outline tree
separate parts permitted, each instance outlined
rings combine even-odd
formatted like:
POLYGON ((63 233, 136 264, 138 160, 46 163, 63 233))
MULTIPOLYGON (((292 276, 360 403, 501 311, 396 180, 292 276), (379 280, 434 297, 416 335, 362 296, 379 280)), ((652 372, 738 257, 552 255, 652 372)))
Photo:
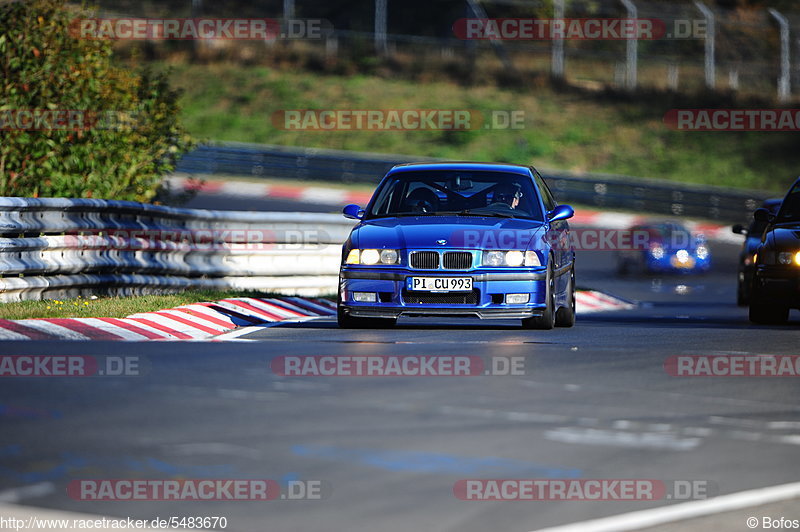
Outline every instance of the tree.
POLYGON ((170 89, 165 75, 131 69, 114 63, 110 41, 78 38, 70 29, 75 20, 88 15, 85 10, 68 6, 64 0, 34 0, 13 2, 0 6, 0 185, 0 195, 108 198, 147 201, 155 195, 162 176, 173 169, 177 157, 192 147, 192 141, 178 122, 178 93, 170 89))

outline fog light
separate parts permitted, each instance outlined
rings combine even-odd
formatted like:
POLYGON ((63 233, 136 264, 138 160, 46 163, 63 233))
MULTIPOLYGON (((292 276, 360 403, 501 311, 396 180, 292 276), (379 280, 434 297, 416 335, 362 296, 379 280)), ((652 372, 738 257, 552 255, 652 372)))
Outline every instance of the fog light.
POLYGON ((523 304, 528 303, 530 298, 530 294, 526 293, 521 293, 517 294, 506 294, 506 299, 505 297, 506 304, 523 304))
POLYGON ((359 302, 370 302, 368 303, 376 302, 377 298, 376 293, 370 292, 353 292, 353 297, 354 301, 359 302))

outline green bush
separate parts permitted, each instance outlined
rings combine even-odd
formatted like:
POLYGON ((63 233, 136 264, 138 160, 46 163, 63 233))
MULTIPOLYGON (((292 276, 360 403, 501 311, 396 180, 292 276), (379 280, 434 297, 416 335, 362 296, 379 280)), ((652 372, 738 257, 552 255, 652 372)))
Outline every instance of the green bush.
POLYGON ((137 72, 113 62, 110 41, 81 39, 70 34, 70 24, 75 19, 91 15, 66 4, 64 0, 31 0, 0 5, 0 196, 88 197, 148 201, 155 195, 162 176, 173 169, 177 156, 191 148, 193 142, 178 123, 178 93, 170 89, 165 76, 147 71, 137 72), (94 112, 104 120, 66 123, 30 124, 25 113, 31 111, 41 114, 47 110, 66 110, 81 114, 94 112), (110 117, 128 117, 110 125, 110 117))

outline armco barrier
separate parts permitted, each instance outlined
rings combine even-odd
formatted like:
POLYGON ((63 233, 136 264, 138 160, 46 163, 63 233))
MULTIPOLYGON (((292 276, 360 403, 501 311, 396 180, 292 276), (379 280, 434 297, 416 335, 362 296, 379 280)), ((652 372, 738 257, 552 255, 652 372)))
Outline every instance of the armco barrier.
POLYGON ((177 291, 189 287, 259 289, 311 295, 335 291, 342 245, 354 223, 338 215, 299 213, 269 213, 183 209, 131 202, 85 199, 44 199, 0 197, 0 301, 65 297, 101 292, 123 295, 177 291))
MULTIPOLYGON (((744 222, 769 194, 763 192, 738 190, 624 176, 588 173, 582 174, 540 169, 560 201, 604 208, 622 209, 668 216, 687 216, 727 222, 744 222)), ((406 162, 435 160, 428 158, 413 158, 310 148, 292 148, 279 146, 233 143, 225 143, 202 146, 181 158, 176 171, 199 175, 242 175, 310 181, 352 182, 376 184, 393 165, 406 162)))

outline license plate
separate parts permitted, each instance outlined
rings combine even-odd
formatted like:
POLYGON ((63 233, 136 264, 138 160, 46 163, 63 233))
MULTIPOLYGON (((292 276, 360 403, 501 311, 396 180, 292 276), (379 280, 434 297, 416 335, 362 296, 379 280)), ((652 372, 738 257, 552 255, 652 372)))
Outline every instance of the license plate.
POLYGON ((408 277, 406 283, 407 289, 411 291, 450 292, 451 291, 472 291, 472 277, 408 277))

